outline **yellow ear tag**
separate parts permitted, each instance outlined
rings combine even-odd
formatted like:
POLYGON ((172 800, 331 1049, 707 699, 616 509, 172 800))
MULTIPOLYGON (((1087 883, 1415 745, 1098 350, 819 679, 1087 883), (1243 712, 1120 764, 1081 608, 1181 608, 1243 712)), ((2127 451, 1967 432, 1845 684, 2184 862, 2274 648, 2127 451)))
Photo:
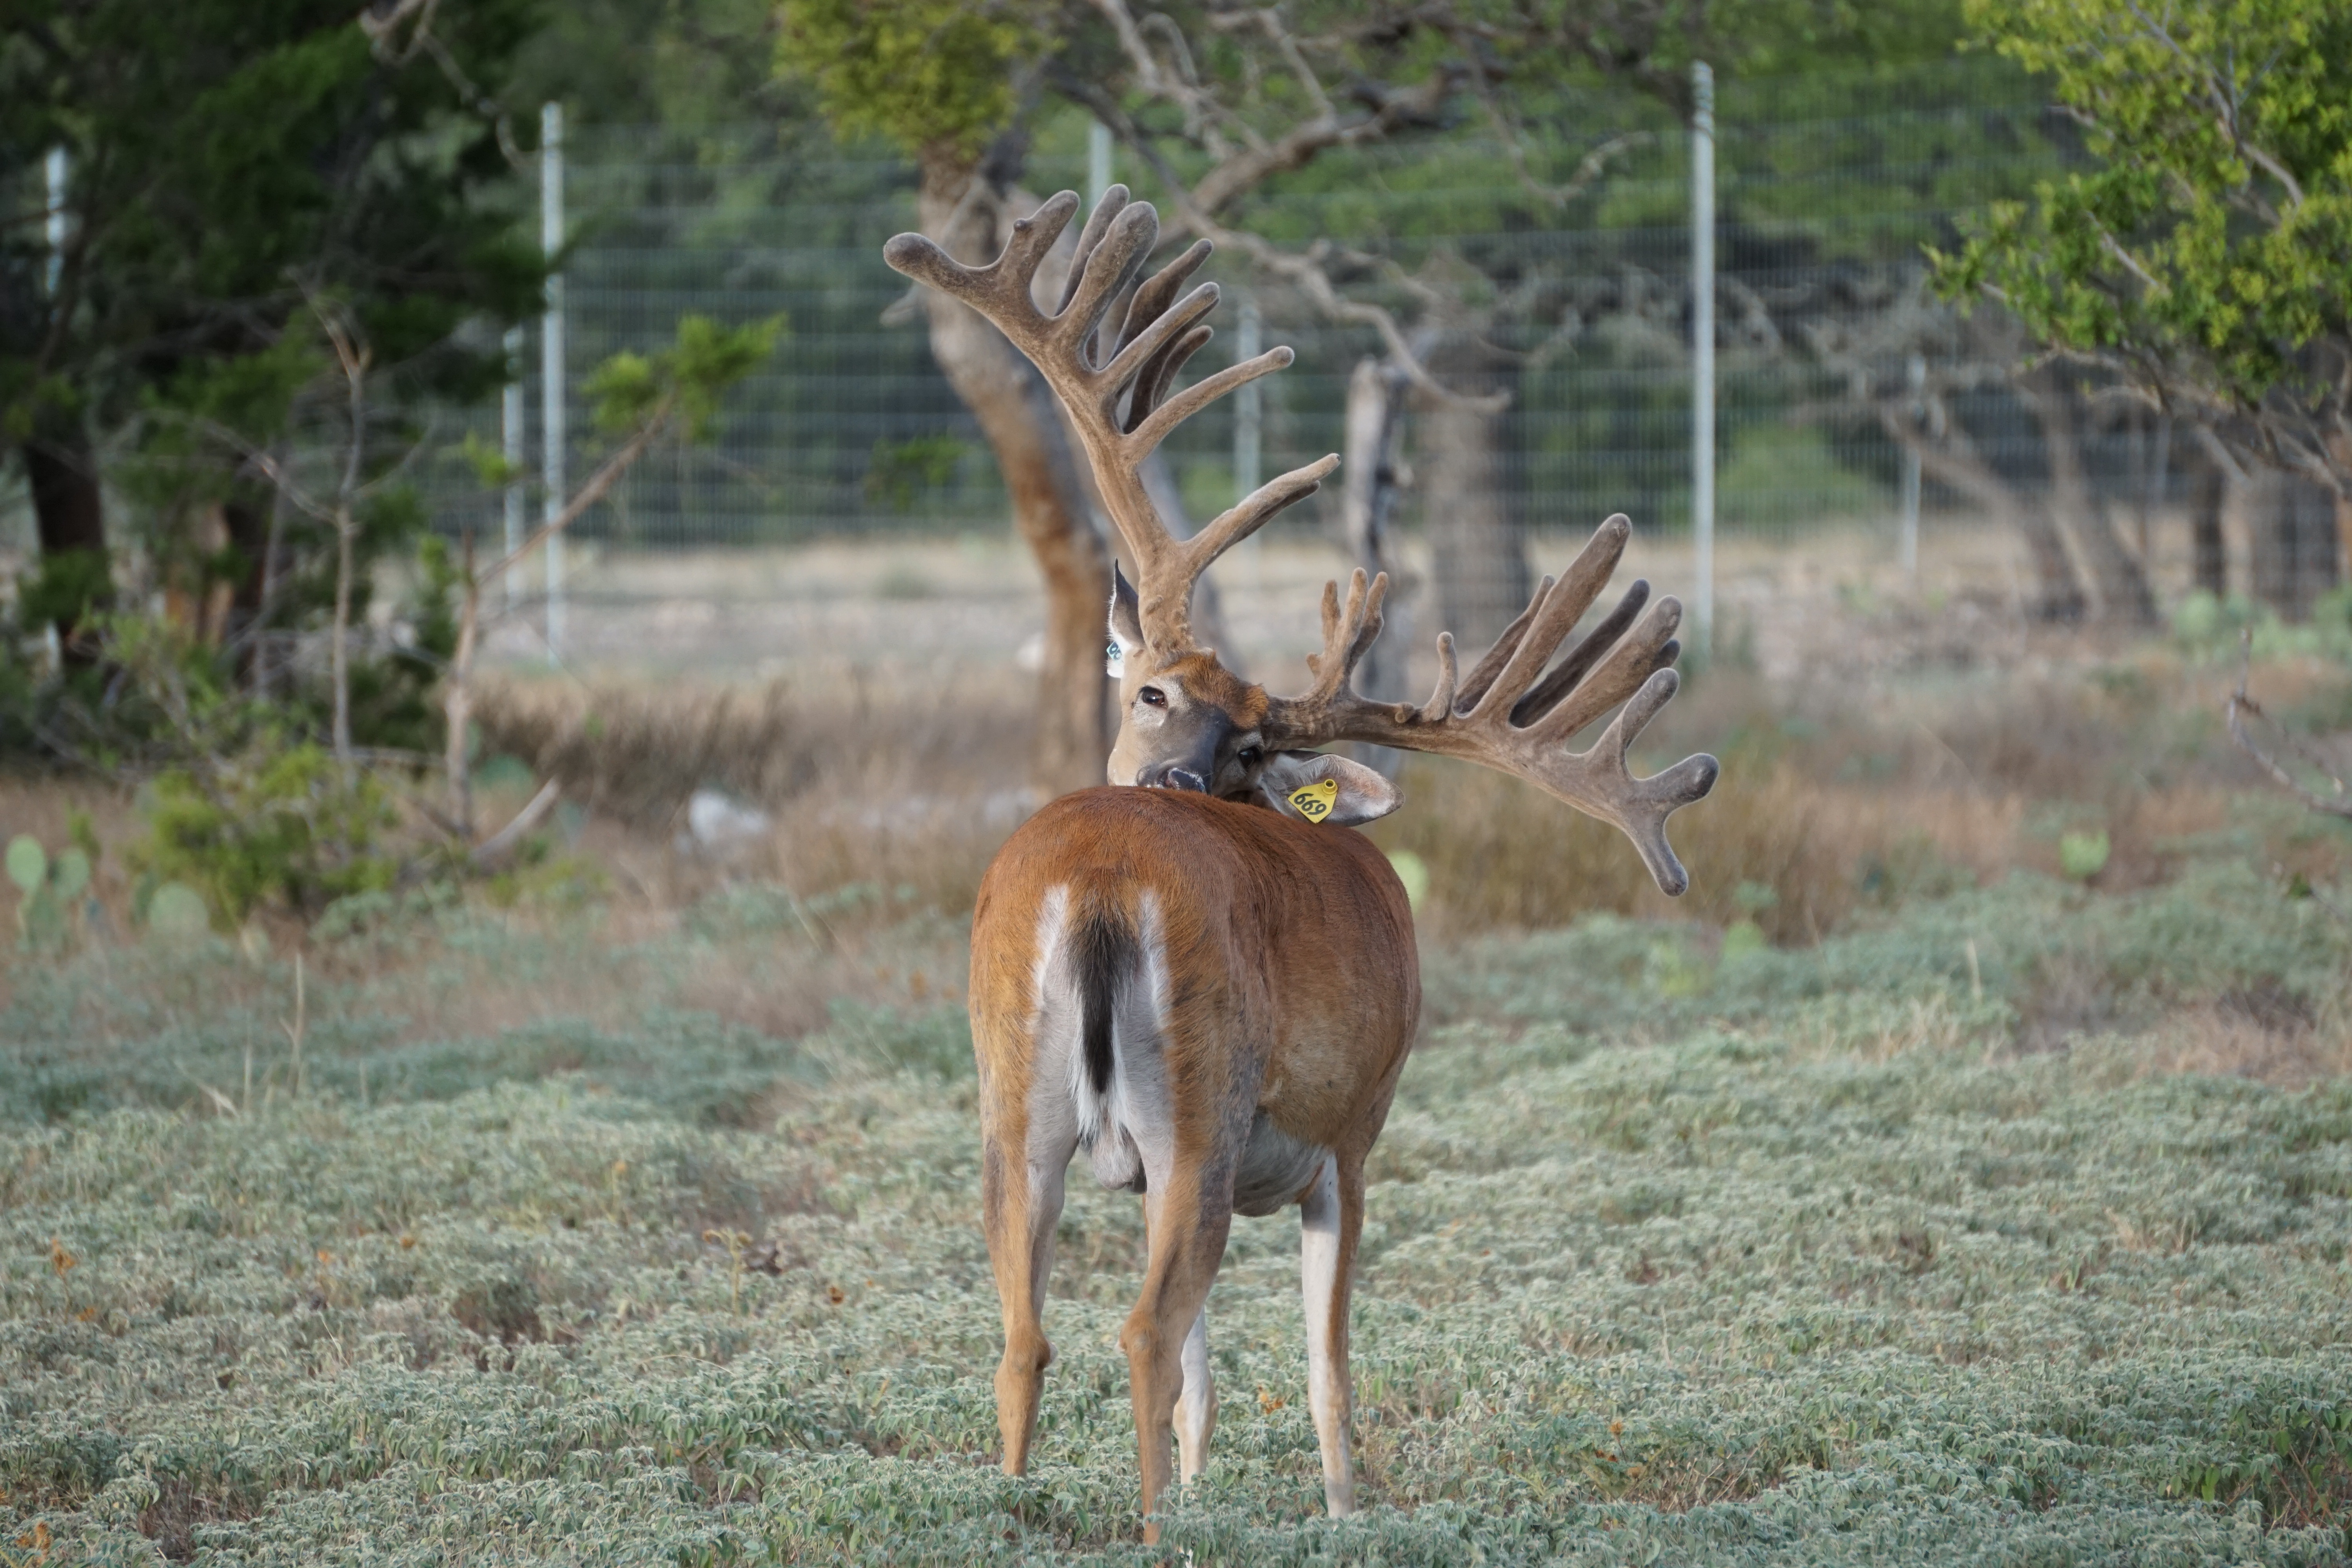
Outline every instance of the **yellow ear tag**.
POLYGON ((1320 823, 1328 817, 1335 805, 1339 787, 1336 779, 1326 778, 1291 792, 1286 798, 1295 809, 1310 823, 1320 823))

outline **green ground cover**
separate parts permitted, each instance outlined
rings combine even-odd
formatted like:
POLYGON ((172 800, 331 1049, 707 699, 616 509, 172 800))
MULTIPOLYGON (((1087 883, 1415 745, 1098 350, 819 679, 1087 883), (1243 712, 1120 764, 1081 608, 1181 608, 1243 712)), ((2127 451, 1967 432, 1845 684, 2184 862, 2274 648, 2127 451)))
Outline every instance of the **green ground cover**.
MULTIPOLYGON (((1376 1159, 1355 1331, 1363 1515, 1327 1523, 1305 1388, 1294 1219, 1242 1222, 1211 1305, 1222 1411, 1211 1473, 1170 1519, 1168 1543, 1195 1563, 2343 1563, 2352 1487, 2352 1079, 2300 1088, 2151 1070, 2181 1019, 2261 1002, 2285 1028, 2339 1032, 2348 942, 2324 902, 2218 862, 2156 890, 2113 896, 2029 878, 1911 904, 1806 952, 1721 950, 1706 932, 1604 919, 1432 957, 1432 1022, 1376 1159), (2053 995, 2076 999, 2092 1026, 2046 1041, 2053 995)), ((996 1311, 978 1227, 971 1073, 952 1002, 841 1005, 831 1024, 789 1044, 700 1010, 666 975, 810 941, 785 910, 741 894, 634 944, 447 910, 373 936, 405 980, 314 982, 300 1087, 249 954, 107 947, 16 978, 0 1052, 0 1560, 315 1563, 1150 1561, 1134 1540, 1135 1460, 1117 1327, 1136 1286, 1138 1204, 1074 1179, 1048 1331, 1057 1342, 1037 1469, 1015 1482, 992 1468, 996 1311), (643 977, 634 1016, 415 1037, 394 1016, 472 974, 560 989, 593 970, 643 977)), ((919 921, 875 939, 951 950, 954 929, 919 921)))

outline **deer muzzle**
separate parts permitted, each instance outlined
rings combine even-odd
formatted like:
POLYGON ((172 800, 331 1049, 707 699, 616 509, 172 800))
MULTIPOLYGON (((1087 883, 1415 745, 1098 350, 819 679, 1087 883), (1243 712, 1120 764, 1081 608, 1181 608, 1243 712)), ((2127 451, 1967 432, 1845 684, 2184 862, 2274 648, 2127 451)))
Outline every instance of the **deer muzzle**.
POLYGON ((1139 773, 1138 784, 1143 786, 1189 791, 1204 794, 1209 793, 1210 785, 1207 773, 1182 763, 1156 763, 1139 773))

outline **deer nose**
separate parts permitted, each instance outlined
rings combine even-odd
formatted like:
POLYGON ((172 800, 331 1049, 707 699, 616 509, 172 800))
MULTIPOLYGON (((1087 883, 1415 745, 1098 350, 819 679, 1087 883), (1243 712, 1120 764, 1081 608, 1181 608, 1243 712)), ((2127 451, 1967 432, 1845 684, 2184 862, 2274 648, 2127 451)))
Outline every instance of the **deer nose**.
POLYGON ((1202 773, 1171 763, 1154 770, 1143 780, 1147 786, 1182 790, 1203 794, 1208 794, 1208 781, 1202 773))

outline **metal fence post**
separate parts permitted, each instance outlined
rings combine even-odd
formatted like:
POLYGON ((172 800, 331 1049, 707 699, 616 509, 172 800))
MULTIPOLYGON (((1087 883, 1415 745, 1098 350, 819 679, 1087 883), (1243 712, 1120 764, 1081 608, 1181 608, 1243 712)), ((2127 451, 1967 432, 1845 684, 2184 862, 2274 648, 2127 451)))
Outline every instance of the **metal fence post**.
POLYGON ((1713 88, 1711 68, 1701 61, 1693 66, 1694 99, 1692 167, 1693 378, 1692 509, 1696 574, 1693 635, 1694 651, 1703 659, 1710 653, 1714 612, 1715 451, 1715 201, 1713 88))
MULTIPOLYGON (((69 155, 63 144, 50 148, 45 159, 47 201, 45 232, 47 252, 45 271, 45 295, 54 301, 61 286, 64 251, 68 237, 69 155)), ((54 618, 44 622, 43 636, 47 666, 53 672, 63 669, 63 645, 54 618)))
MULTIPOLYGON (((1898 548, 1899 565, 1915 590, 1919 577, 1917 552, 1921 481, 1921 469, 1916 448, 1907 443, 1902 447, 1900 473, 1900 521, 1898 548)), ((1917 416, 1925 387, 1926 365, 1923 354, 1914 351, 1906 363, 1906 382, 1915 419, 1917 416)))
POLYGON ((60 287, 64 250, 69 233, 68 206, 70 166, 68 151, 61 144, 48 150, 45 161, 47 203, 45 233, 48 254, 46 268, 46 292, 53 298, 60 287))
MULTIPOLYGON (((542 328, 542 366, 543 518, 551 521, 562 513, 566 500, 565 459, 566 431, 563 278, 559 270, 549 276, 542 328)), ((547 102, 541 110, 542 253, 551 261, 562 250, 564 235, 563 196, 562 111, 559 102, 547 102)), ((546 542, 546 636, 550 663, 560 662, 563 639, 563 542, 560 533, 551 533, 546 542)))
MULTIPOLYGON (((1262 479, 1263 381, 1253 381, 1239 388, 1235 394, 1233 446, 1234 489, 1236 504, 1257 489, 1262 479)), ((1242 293, 1239 301, 1235 363, 1245 363, 1261 353, 1262 321, 1255 294, 1242 293)), ((1258 534, 1254 533, 1243 543, 1243 556, 1255 586, 1262 573, 1258 534)))
MULTIPOLYGON (((502 344, 509 374, 502 394, 502 454, 509 477, 502 496, 504 553, 510 556, 520 548, 524 538, 525 498, 521 475, 526 446, 526 392, 520 366, 525 345, 523 330, 520 325, 509 328, 502 344)), ((522 591, 519 572, 509 568, 504 574, 504 595, 510 608, 520 600, 522 591)))
POLYGON ((1114 177, 1113 157, 1114 146, 1110 129, 1099 121, 1090 121, 1088 142, 1088 168, 1087 212, 1090 216, 1114 177))

